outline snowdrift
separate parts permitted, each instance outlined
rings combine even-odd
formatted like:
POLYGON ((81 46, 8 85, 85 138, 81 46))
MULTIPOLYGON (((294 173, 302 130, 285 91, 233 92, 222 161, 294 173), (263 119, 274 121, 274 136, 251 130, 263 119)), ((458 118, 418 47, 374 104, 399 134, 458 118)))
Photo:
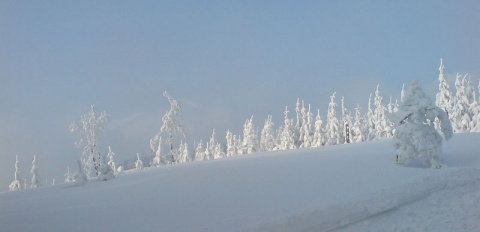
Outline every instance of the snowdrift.
POLYGON ((414 164, 406 166, 396 165, 391 140, 387 140, 309 149, 254 154, 209 161, 196 162, 152 168, 122 174, 107 182, 92 181, 83 186, 75 187, 64 184, 25 191, 0 193, 0 231, 49 231, 263 231, 405 231, 415 229, 441 231, 459 230, 464 231, 477 231, 480 226, 476 219, 480 214, 480 154, 477 150, 480 134, 456 134, 451 141, 444 143, 444 156, 447 167, 437 170, 426 169, 414 164), (423 217, 429 220, 417 220, 423 217))

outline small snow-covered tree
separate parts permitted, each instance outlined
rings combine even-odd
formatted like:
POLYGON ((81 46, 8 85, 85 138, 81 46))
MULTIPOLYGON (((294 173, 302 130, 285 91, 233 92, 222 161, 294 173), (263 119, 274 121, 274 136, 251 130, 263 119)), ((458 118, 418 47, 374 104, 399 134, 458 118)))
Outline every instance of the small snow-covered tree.
POLYGON ((199 161, 208 160, 208 156, 205 154, 205 150, 203 149, 203 145, 202 141, 201 141, 196 144, 195 153, 195 160, 199 161))
POLYGON ((331 100, 329 104, 327 115, 326 134, 327 140, 326 144, 329 145, 335 145, 340 143, 340 123, 337 117, 336 116, 336 108, 337 104, 335 102, 335 97, 336 91, 330 98, 331 100))
POLYGON ((265 121, 264 126, 261 133, 260 148, 261 151, 271 151, 275 149, 276 143, 274 127, 274 124, 272 120, 272 116, 268 115, 266 120, 265 121))
POLYGON ((85 172, 88 177, 97 177, 100 165, 101 155, 101 150, 100 142, 101 140, 100 133, 109 119, 109 117, 106 112, 103 112, 98 115, 93 104, 90 110, 86 114, 82 115, 80 121, 76 122, 72 122, 70 125, 70 131, 73 132, 79 131, 85 138, 78 141, 74 144, 78 147, 83 147, 83 151, 81 159, 82 164, 85 172))
POLYGON ((350 113, 346 107, 345 106, 345 101, 343 95, 341 101, 342 115, 341 119, 342 123, 341 126, 342 130, 341 137, 341 143, 343 140, 343 143, 350 143, 351 141, 351 132, 352 120, 350 114, 350 113))
POLYGON ((375 92, 374 103, 375 107, 374 112, 375 127, 376 135, 375 137, 378 139, 385 138, 389 138, 393 136, 393 126, 386 116, 387 109, 383 103, 383 99, 380 95, 379 86, 378 84, 375 92))
POLYGON ((325 145, 326 140, 323 126, 323 121, 320 114, 320 110, 318 108, 317 110, 317 114, 314 127, 314 132, 312 144, 312 147, 320 147, 324 145, 325 145))
POLYGON ((374 113, 371 102, 372 94, 370 94, 368 104, 367 114, 366 116, 367 128, 368 130, 366 132, 367 138, 368 140, 372 140, 376 139, 376 120, 374 116, 374 113))
POLYGON ((288 118, 288 114, 289 112, 287 107, 286 106, 284 113, 285 117, 284 124, 282 128, 282 130, 279 135, 280 137, 279 139, 280 141, 278 145, 278 150, 283 150, 296 149, 295 142, 295 131, 293 125, 293 120, 292 120, 288 118))
POLYGON ((135 168, 138 170, 142 170, 144 167, 143 163, 140 157, 140 155, 141 154, 137 153, 137 160, 135 162, 135 168))
POLYGON ((466 132, 470 131, 471 114, 470 109, 470 105, 472 101, 472 95, 469 90, 472 89, 470 81, 467 79, 468 75, 467 73, 462 79, 461 75, 457 73, 455 84, 456 90, 456 94, 451 118, 454 129, 457 132, 466 132))
POLYGON ((236 152, 236 148, 234 139, 234 135, 228 130, 227 129, 226 136, 226 156, 233 156, 237 154, 236 152))
POLYGON ((9 191, 16 191, 24 189, 24 183, 22 183, 23 179, 22 180, 21 174, 19 170, 18 163, 19 165, 18 156, 16 156, 15 168, 14 179, 10 185, 9 186, 9 191))
POLYGON ((70 172, 70 169, 68 165, 67 169, 67 173, 64 174, 64 182, 67 183, 74 182, 73 174, 74 176, 74 174, 70 172))
POLYGON ((35 154, 32 163, 32 167, 30 171, 31 175, 32 173, 31 186, 29 187, 33 188, 36 188, 41 186, 40 174, 39 176, 38 172, 38 168, 36 164, 36 157, 35 154))
POLYGON ((436 95, 436 105, 440 108, 447 112, 450 112, 452 108, 453 104, 453 95, 451 91, 450 92, 450 87, 444 73, 445 66, 443 64, 443 59, 440 60, 439 75, 438 79, 439 83, 439 91, 436 95))
POLYGON ((73 177, 74 186, 80 186, 85 185, 88 181, 87 175, 84 172, 84 168, 82 167, 82 163, 79 159, 77 163, 78 164, 78 168, 73 177))
POLYGON ((403 102, 405 98, 406 94, 405 87, 404 89, 405 85, 406 84, 402 84, 401 97, 401 102, 403 102))
POLYGON ((366 134, 364 122, 362 115, 360 111, 360 107, 357 103, 357 107, 355 109, 355 117, 353 125, 351 130, 352 138, 352 142, 358 143, 356 142, 362 142, 366 140, 366 134))
POLYGON ((427 166, 434 168, 440 168, 444 163, 442 156, 442 138, 431 122, 436 118, 439 118, 441 130, 448 141, 452 136, 453 131, 447 115, 442 109, 436 107, 420 87, 417 82, 413 82, 410 87, 404 100, 400 105, 399 112, 395 113, 396 123, 396 132, 394 136, 393 143, 396 153, 398 163, 407 163, 413 159, 418 158, 427 166))
POLYGON ((300 147, 303 148, 307 148, 312 146, 313 137, 312 127, 313 115, 311 112, 311 107, 309 103, 308 110, 308 112, 303 105, 303 101, 302 103, 302 126, 300 130, 300 147))
POLYGON ((253 123, 253 115, 248 119, 247 119, 244 125, 243 134, 243 149, 247 154, 251 154, 258 151, 258 140, 256 132, 253 123))
POLYGON ((163 155, 162 157, 162 145, 163 141, 161 136, 158 135, 156 136, 150 140, 150 148, 155 152, 155 156, 152 161, 152 166, 157 167, 165 163, 166 165, 166 159, 163 155))
POLYGON ((108 164, 114 172, 116 171, 116 167, 114 159, 115 153, 112 151, 110 146, 108 147, 109 151, 107 154, 107 158, 109 159, 108 164))
POLYGON ((107 181, 112 179, 116 176, 114 176, 114 171, 107 161, 105 155, 101 155, 101 160, 98 175, 98 180, 103 181, 107 181))

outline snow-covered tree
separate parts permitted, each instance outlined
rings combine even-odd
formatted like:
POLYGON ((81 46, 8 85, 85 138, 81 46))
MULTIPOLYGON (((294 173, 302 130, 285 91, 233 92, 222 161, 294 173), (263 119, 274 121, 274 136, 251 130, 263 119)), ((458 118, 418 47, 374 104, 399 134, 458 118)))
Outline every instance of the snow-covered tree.
POLYGON ((268 115, 266 120, 265 121, 264 126, 261 133, 260 148, 261 151, 273 151, 276 145, 275 135, 274 126, 271 115, 268 115))
POLYGON ((468 92, 472 89, 470 81, 467 79, 468 75, 467 73, 462 79, 461 75, 457 73, 455 84, 456 90, 456 94, 453 108, 451 118, 454 130, 457 132, 466 132, 470 131, 470 123, 472 119, 472 115, 470 111, 470 105, 473 101, 472 100, 472 94, 468 92))
POLYGON ((162 150, 162 145, 163 141, 161 136, 157 135, 155 137, 150 140, 150 146, 151 150, 155 152, 155 156, 152 161, 152 166, 157 167, 163 164, 167 164, 166 157, 163 155, 162 150))
POLYGON ((143 163, 140 157, 140 155, 141 154, 137 153, 137 160, 135 162, 135 168, 138 170, 142 170, 144 167, 143 163))
POLYGON ((253 115, 248 119, 247 119, 244 125, 243 134, 243 147, 244 151, 248 154, 251 154, 258 151, 258 141, 257 134, 254 127, 253 122, 253 115))
POLYGON ((282 130, 279 135, 280 137, 279 139, 278 150, 283 150, 296 149, 295 142, 295 131, 293 125, 293 120, 292 120, 288 118, 288 114, 289 112, 287 107, 286 106, 284 113, 285 116, 284 123, 282 130))
POLYGON ((342 95, 341 104, 342 111, 341 124, 342 132, 340 138, 341 138, 341 142, 346 143, 350 143, 351 141, 351 132, 352 120, 350 114, 350 113, 346 107, 345 106, 345 101, 343 96, 342 95))
POLYGON ((16 191, 21 190, 25 188, 21 174, 19 170, 18 163, 19 165, 18 156, 16 156, 15 168, 14 179, 10 185, 9 186, 9 191, 16 191))
POLYGON ((67 173, 64 174, 64 182, 67 183, 74 182, 74 174, 70 172, 70 168, 68 166, 67 168, 67 173))
MULTIPOLYGON (((212 134, 206 148, 205 154, 207 155, 209 160, 211 159, 215 159, 216 152, 218 141, 217 143, 216 137, 215 128, 212 132, 212 134)), ((220 158, 222 157, 218 157, 216 158, 220 158)))
POLYGON ((195 160, 199 161, 208 160, 208 157, 206 153, 205 155, 205 150, 203 149, 203 145, 202 141, 201 141, 196 144, 195 153, 195 160))
POLYGON ((362 142, 366 140, 366 134, 364 121, 360 110, 362 109, 360 107, 357 103, 357 107, 355 109, 355 120, 352 127, 351 132, 352 142, 358 143, 356 142, 362 142))
POLYGON ((311 112, 311 107, 309 103, 308 110, 309 111, 307 111, 302 102, 302 111, 301 109, 302 117, 302 125, 300 129, 300 137, 299 139, 301 148, 307 148, 312 146, 313 137, 312 127, 313 115, 311 112))
POLYGON ((237 154, 236 149, 234 138, 234 135, 228 130, 227 129, 226 136, 226 156, 233 156, 237 154))
POLYGON ((76 122, 72 122, 70 125, 70 131, 73 132, 79 131, 85 138, 78 141, 74 144, 78 147, 83 147, 83 151, 81 159, 82 164, 85 172, 88 177, 94 177, 98 176, 99 167, 102 153, 100 144, 101 138, 100 134, 105 125, 108 121, 109 117, 106 112, 103 112, 98 115, 95 109, 94 105, 91 105, 91 109, 85 114, 81 116, 80 121, 76 122))
POLYGON ((403 102, 401 103, 399 112, 395 114, 396 120, 396 132, 394 136, 393 143, 396 153, 398 163, 407 163, 413 159, 418 158, 427 166, 434 168, 440 168, 444 163, 442 156, 442 137, 437 131, 432 123, 427 123, 434 121, 435 118, 439 118, 441 130, 448 141, 452 136, 453 131, 447 115, 443 110, 435 106, 430 99, 423 91, 420 87, 417 82, 413 82, 410 87, 403 102))
POLYGON ((317 110, 317 114, 315 122, 313 139, 312 143, 312 147, 320 147, 324 145, 325 145, 326 140, 323 125, 323 121, 320 114, 320 110, 318 108, 317 110))
POLYGON ((377 139, 384 138, 389 138, 393 136, 393 127, 392 123, 388 119, 386 115, 387 109, 383 103, 383 99, 380 95, 379 86, 378 84, 375 92, 374 103, 375 107, 374 112, 374 117, 375 125, 376 137, 377 139))
POLYGON ((38 172, 38 168, 36 164, 36 157, 35 154, 32 163, 32 167, 30 171, 30 172, 32 175, 31 183, 30 187, 32 188, 36 188, 41 186, 40 174, 39 176, 38 172))
POLYGON ((374 115, 374 113, 371 102, 372 94, 370 94, 368 104, 367 114, 366 116, 367 128, 368 130, 366 131, 367 137, 368 140, 372 140, 376 139, 376 121, 374 115))
POLYGON ((107 154, 107 158, 109 159, 108 164, 114 172, 116 171, 116 167, 114 159, 115 155, 116 154, 112 151, 110 145, 108 148, 109 152, 107 154))
POLYGON ((447 112, 450 112, 452 108, 453 104, 453 95, 451 91, 450 92, 450 87, 444 73, 445 68, 443 64, 443 59, 440 60, 439 75, 438 79, 439 83, 439 91, 436 95, 436 105, 440 108, 447 112))
POLYGON ((192 158, 189 152, 188 148, 188 144, 182 142, 178 150, 179 157, 179 161, 180 163, 184 163, 192 161, 192 158))
POLYGON ((330 101, 327 113, 327 117, 326 132, 327 141, 326 144, 329 145, 335 145, 340 143, 340 135, 341 131, 340 123, 337 117, 336 116, 336 108, 337 104, 335 102, 335 96, 336 92, 331 96, 330 97, 331 101, 330 101))
POLYGON ((79 159, 77 163, 78 164, 78 168, 73 177, 74 186, 81 186, 87 183, 88 181, 87 175, 84 172, 84 168, 82 167, 82 163, 79 159))
MULTIPOLYGON (((114 171, 107 161, 105 155, 101 155, 101 160, 98 175, 98 180, 103 181, 107 181, 112 179, 116 176, 114 176, 114 171)), ((110 149, 109 150, 110 152, 110 149)))
MULTIPOLYGON (((162 125, 159 133, 150 140, 150 147, 155 154, 158 150, 161 142, 162 144, 162 140, 161 134, 163 133, 167 135, 166 141, 169 146, 169 154, 164 156, 165 159, 161 158, 161 161, 165 164, 169 164, 177 162, 173 158, 172 150, 174 150, 173 145, 173 136, 177 134, 181 134, 185 139, 185 131, 183 125, 177 122, 177 117, 180 116, 181 106, 179 101, 171 97, 166 91, 162 95, 167 98, 170 104, 170 108, 165 114, 162 118, 162 125)), ((157 166, 160 164, 156 164, 157 166)))
POLYGON ((405 87, 404 89, 405 85, 405 84, 402 85, 401 96, 401 102, 403 102, 405 98, 406 94, 405 87))

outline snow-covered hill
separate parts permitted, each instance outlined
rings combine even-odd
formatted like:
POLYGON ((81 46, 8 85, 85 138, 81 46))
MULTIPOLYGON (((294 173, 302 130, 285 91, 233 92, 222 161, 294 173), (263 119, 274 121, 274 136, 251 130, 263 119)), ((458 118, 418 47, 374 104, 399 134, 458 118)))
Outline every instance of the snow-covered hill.
POLYGON ((419 165, 401 166, 395 164, 390 140, 298 150, 254 154, 211 161, 195 162, 141 170, 119 175, 113 180, 105 182, 92 181, 81 187, 74 187, 64 184, 25 191, 0 193, 0 231, 31 231, 40 232, 63 231, 243 231, 480 231, 480 153, 477 143, 480 139, 480 134, 456 134, 451 141, 444 143, 444 158, 448 166, 439 170, 423 169, 419 165))

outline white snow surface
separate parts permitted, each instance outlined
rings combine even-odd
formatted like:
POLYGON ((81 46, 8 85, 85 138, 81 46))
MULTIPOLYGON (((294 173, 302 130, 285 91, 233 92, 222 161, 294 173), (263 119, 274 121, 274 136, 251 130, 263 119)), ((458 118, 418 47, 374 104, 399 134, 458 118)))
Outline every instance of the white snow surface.
POLYGON ((480 153, 479 149, 480 134, 455 134, 451 141, 444 143, 444 160, 448 166, 438 170, 426 169, 416 163, 406 166, 396 164, 391 139, 354 144, 330 146, 318 148, 259 153, 216 160, 194 162, 126 172, 109 181, 92 180, 85 185, 74 187, 69 183, 21 191, 0 193, 0 231, 31 231, 40 232, 63 231, 110 231, 114 232, 149 231, 480 231, 480 153))

